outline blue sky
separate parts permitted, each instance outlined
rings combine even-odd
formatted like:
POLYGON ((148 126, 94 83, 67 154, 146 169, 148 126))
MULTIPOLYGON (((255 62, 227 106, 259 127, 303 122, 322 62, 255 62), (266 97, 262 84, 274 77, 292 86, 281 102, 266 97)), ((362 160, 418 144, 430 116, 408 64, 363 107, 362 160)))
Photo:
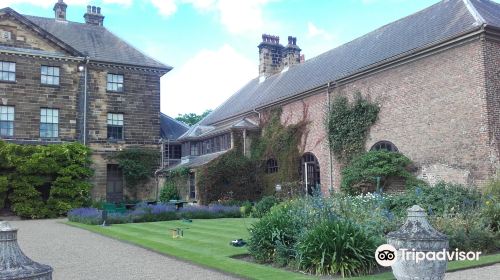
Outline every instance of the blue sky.
MULTIPOLYGON (((161 111, 175 117, 180 113, 200 113, 207 109, 214 109, 247 82, 258 75, 258 51, 257 46, 260 42, 262 33, 278 35, 285 44, 289 35, 296 36, 298 44, 307 59, 347 42, 390 22, 411 14, 440 1, 438 0, 177 0, 64 0, 68 5, 68 20, 82 22, 86 4, 90 4, 102 7, 102 13, 106 16, 104 24, 107 28, 147 54, 175 68, 162 78, 162 102, 161 111)), ((21 13, 49 17, 53 16, 52 6, 57 0, 0 0, 0 7, 9 6, 21 13)))

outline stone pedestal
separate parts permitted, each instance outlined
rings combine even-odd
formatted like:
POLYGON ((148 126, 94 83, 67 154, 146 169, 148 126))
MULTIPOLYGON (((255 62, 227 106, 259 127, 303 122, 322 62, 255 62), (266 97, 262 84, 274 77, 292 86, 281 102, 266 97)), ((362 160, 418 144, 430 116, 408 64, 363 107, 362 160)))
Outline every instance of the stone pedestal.
POLYGON ((439 280, 444 279, 447 266, 447 259, 441 260, 429 260, 425 259, 417 261, 412 255, 412 253, 423 252, 423 253, 434 252, 429 254, 434 256, 438 253, 443 257, 443 249, 448 250, 448 237, 434 229, 429 223, 426 217, 427 215, 423 209, 417 205, 408 209, 407 219, 403 226, 398 230, 387 234, 387 243, 395 247, 397 251, 397 259, 396 263, 392 265, 392 271, 397 280, 439 280), (409 254, 403 255, 404 248, 409 254))
POLYGON ((5 222, 0 222, 0 280, 11 280, 15 279, 32 280, 52 280, 52 273, 53 269, 49 266, 37 263, 28 258, 21 250, 17 242, 17 229, 11 227, 9 223, 5 222))

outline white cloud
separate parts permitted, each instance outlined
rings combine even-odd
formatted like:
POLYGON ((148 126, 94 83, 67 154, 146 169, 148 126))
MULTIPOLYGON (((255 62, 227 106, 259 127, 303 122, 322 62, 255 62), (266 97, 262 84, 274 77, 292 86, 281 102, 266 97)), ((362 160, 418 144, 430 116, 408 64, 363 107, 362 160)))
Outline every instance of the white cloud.
MULTIPOLYGON (((264 25, 265 21, 263 15, 263 8, 271 1, 277 1, 275 0, 149 0, 159 11, 160 14, 167 17, 172 15, 176 12, 179 5, 186 4, 192 5, 196 9, 203 12, 211 12, 216 13, 221 24, 231 33, 243 34, 249 31, 260 31, 264 25)), ((268 25, 266 21, 266 27, 268 25)))
POLYGON ((180 68, 173 70, 162 78, 162 111, 174 117, 181 113, 187 113, 191 112, 200 113, 208 109, 214 109, 223 102, 251 79, 257 76, 257 66, 254 61, 248 59, 234 50, 234 48, 227 44, 216 50, 203 50, 197 53, 180 68))
POLYGON ((177 10, 177 5, 175 0, 150 0, 153 5, 154 6, 158 9, 160 14, 167 17, 173 15, 177 10))
POLYGON ((332 34, 331 34, 323 29, 318 28, 316 25, 311 22, 308 22, 308 30, 307 37, 310 38, 319 37, 326 40, 332 40, 333 38, 332 34))
POLYGON ((102 3, 109 4, 117 4, 126 6, 130 6, 133 2, 133 0, 101 0, 104 2, 102 3))

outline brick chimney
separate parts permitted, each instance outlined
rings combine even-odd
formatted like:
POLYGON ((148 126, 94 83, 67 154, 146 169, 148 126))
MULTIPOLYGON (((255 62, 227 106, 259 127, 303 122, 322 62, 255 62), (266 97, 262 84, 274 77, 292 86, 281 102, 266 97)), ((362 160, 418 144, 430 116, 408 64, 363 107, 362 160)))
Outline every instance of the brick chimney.
POLYGON ((55 19, 58 20, 62 21, 66 21, 66 14, 67 4, 62 0, 58 0, 53 9, 55 13, 55 19))
POLYGON ((301 62, 301 53, 300 55, 301 50, 297 45, 297 39, 296 37, 288 36, 288 45, 284 48, 283 55, 283 67, 288 67, 296 64, 300 64, 301 62))
POLYGON ((86 24, 101 26, 103 26, 103 22, 105 17, 101 14, 101 8, 99 7, 87 5, 87 13, 85 13, 84 17, 86 24))
POLYGON ((284 47, 279 43, 279 37, 271 35, 263 34, 262 37, 262 42, 258 45, 259 51, 259 76, 269 76, 280 72, 282 68, 282 61, 283 55, 282 55, 284 47))

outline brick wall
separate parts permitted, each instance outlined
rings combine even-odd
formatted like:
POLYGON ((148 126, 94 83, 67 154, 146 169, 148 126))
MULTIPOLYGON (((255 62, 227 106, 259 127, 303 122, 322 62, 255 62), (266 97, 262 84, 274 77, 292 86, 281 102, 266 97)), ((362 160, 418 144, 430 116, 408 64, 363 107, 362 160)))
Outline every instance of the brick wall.
MULTIPOLYGON (((394 143, 401 152, 417 163, 419 170, 417 175, 431 183, 443 180, 465 184, 482 185, 495 171, 498 165, 498 157, 500 130, 500 124, 498 120, 500 79, 497 74, 500 64, 500 49, 498 43, 477 40, 368 76, 333 89, 332 96, 345 95, 352 99, 355 93, 360 92, 364 97, 381 105, 379 119, 370 131, 366 146, 367 151, 377 142, 384 140, 394 143), (485 90, 484 64, 488 73, 485 90)), ((295 123, 301 119, 304 106, 308 107, 307 119, 311 121, 302 148, 303 152, 310 152, 317 156, 321 169, 321 180, 323 192, 327 193, 330 183, 328 141, 326 137, 324 123, 327 100, 325 93, 320 92, 315 95, 283 106, 282 123, 295 123)), ((338 190, 340 183, 340 165, 333 158, 333 187, 338 190)))

